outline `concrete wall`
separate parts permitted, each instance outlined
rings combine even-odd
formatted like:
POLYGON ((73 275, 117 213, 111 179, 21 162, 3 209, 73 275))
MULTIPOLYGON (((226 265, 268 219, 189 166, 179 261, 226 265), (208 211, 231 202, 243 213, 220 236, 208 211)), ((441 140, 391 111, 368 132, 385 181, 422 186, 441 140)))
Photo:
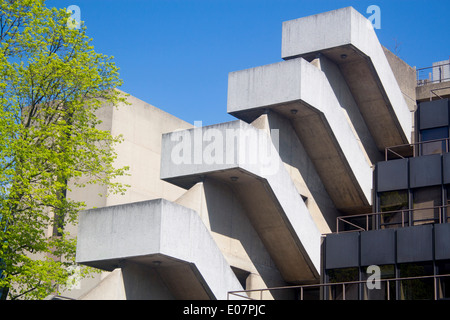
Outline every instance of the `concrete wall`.
POLYGON ((412 121, 409 110, 383 49, 380 44, 371 23, 363 16, 351 7, 348 7, 298 19, 283 22, 282 45, 282 59, 289 59, 303 57, 309 61, 313 60, 318 53, 322 53, 340 65, 341 70, 345 77, 372 133, 376 139, 381 151, 385 146, 406 143, 410 140, 412 121), (389 136, 383 136, 383 132, 390 132, 389 136), (377 128, 388 125, 383 129, 377 128))
POLYGON ((336 217, 340 214, 333 203, 324 186, 316 170, 303 145, 297 135, 289 120, 276 112, 270 112, 261 116, 251 123, 257 128, 266 130, 271 136, 277 149, 278 153, 299 193, 305 199, 305 203, 319 230, 323 234, 328 233, 335 229, 336 217), (278 134, 273 135, 274 131, 278 134))
POLYGON ((419 101, 423 101, 438 100, 442 98, 450 98, 450 81, 445 81, 447 82, 435 83, 431 83, 429 84, 416 87, 416 92, 417 100, 419 101))
POLYGON ((134 97, 130 96, 127 100, 132 104, 129 106, 122 106, 114 110, 113 115, 113 124, 111 134, 116 135, 123 134, 124 142, 117 146, 117 152, 119 156, 115 164, 118 168, 126 165, 130 166, 129 177, 125 177, 120 179, 131 186, 124 195, 111 195, 107 200, 107 205, 111 205, 153 199, 162 198, 172 201, 179 197, 184 191, 184 190, 160 180, 159 173, 161 153, 161 137, 163 133, 170 132, 181 129, 192 128, 192 125, 134 97))
POLYGON ((377 168, 375 176, 377 187, 375 191, 378 192, 401 190, 439 185, 444 184, 449 182, 450 172, 450 168, 448 165, 450 158, 446 152, 444 155, 435 154, 405 159, 400 159, 381 162, 377 164, 377 168))
POLYGON ((411 141, 414 142, 415 140, 414 129, 414 113, 417 108, 417 100, 416 89, 417 85, 416 74, 416 69, 410 66, 389 50, 383 46, 383 49, 390 66, 408 107, 411 112, 412 126, 411 141))
POLYGON ((127 298, 142 299, 159 297, 166 291, 178 299, 227 299, 227 291, 242 290, 242 287, 200 218, 195 211, 163 199, 152 200, 88 210, 80 213, 80 229, 77 248, 77 262, 83 264, 109 271, 121 267, 127 298), (162 283, 167 285, 168 291, 163 288, 162 283))
MULTIPOLYGON (((287 285, 270 256, 263 243, 248 217, 239 197, 229 185, 212 178, 205 178, 203 182, 198 183, 179 198, 175 202, 194 210, 199 214, 230 266, 246 272, 245 279, 245 289, 250 290, 287 285)), ((265 295, 266 300, 270 297, 278 299, 293 299, 293 294, 288 291, 280 291, 265 295)))
POLYGON ((239 179, 233 184, 233 188, 239 196, 251 221, 286 281, 312 281, 318 276, 317 271, 320 264, 320 233, 315 224, 269 137, 264 130, 259 130, 241 120, 217 125, 176 132, 163 136, 163 145, 161 178, 176 184, 191 187, 206 177, 212 177, 230 183, 233 176, 239 179), (215 161, 209 161, 208 154, 211 146, 215 146, 215 154, 222 155, 215 161), (215 133, 215 142, 200 143, 208 133, 215 133), (182 161, 179 156, 181 149, 187 157, 182 161))
MULTIPOLYGON (((98 110, 97 116, 103 122, 97 127, 102 130, 109 130, 113 136, 123 135, 123 142, 117 145, 115 149, 117 156, 114 166, 118 168, 125 166, 129 166, 128 176, 119 177, 120 182, 130 185, 125 194, 112 194, 107 197, 108 191, 105 186, 97 185, 88 185, 80 190, 74 186, 73 181, 69 181, 69 187, 73 190, 68 193, 68 197, 77 201, 84 201, 87 209, 96 208, 138 201, 162 198, 173 201, 186 191, 182 188, 160 180, 161 137, 163 133, 169 132, 180 129, 192 128, 194 126, 149 104, 131 95, 126 99, 130 105, 121 104, 116 107, 105 105, 98 110)), ((93 274, 93 278, 82 280, 80 284, 71 290, 63 292, 63 295, 75 298, 85 294, 100 283, 109 273, 93 274)), ((68 229, 75 237, 78 232, 78 226, 69 226, 68 229)), ((85 177, 79 181, 87 181, 85 177)))
POLYGON ((78 298, 78 300, 171 300, 175 299, 166 285, 160 278, 155 268, 139 266, 138 264, 129 263, 126 267, 117 269, 112 272, 105 275, 101 282, 92 289, 78 298))
POLYGON ((416 85, 417 87, 416 71, 415 67, 410 66, 387 48, 383 46, 383 49, 389 64, 391 68, 400 89, 403 94, 406 103, 410 111, 413 112, 417 109, 416 97, 416 85))
POLYGON ((165 112, 133 96, 128 96, 127 100, 130 105, 121 104, 116 107, 105 105, 98 111, 97 116, 102 122, 98 128, 102 130, 109 130, 113 136, 123 135, 123 142, 116 145, 115 150, 118 156, 113 166, 117 168, 129 166, 128 176, 119 177, 119 181, 130 186, 124 194, 112 194, 107 197, 108 192, 104 186, 94 185, 81 189, 77 189, 71 184, 73 191, 68 193, 68 197, 77 201, 81 200, 86 202, 86 208, 100 207, 138 201, 162 198, 169 200, 176 200, 185 190, 159 179, 159 174, 161 150, 161 137, 163 133, 194 127, 192 125, 165 112))

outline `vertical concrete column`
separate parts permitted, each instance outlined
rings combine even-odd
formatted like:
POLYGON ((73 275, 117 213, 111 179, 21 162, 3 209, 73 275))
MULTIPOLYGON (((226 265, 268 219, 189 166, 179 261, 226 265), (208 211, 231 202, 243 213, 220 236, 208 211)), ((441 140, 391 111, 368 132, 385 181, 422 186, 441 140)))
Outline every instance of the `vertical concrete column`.
MULTIPOLYGON (((257 289, 268 288, 267 287, 262 278, 259 274, 254 273, 250 273, 247 278, 246 281, 246 290, 252 290, 257 289)), ((274 300, 274 298, 270 292, 271 291, 255 291, 253 292, 249 292, 248 294, 249 298, 257 300, 274 300)))

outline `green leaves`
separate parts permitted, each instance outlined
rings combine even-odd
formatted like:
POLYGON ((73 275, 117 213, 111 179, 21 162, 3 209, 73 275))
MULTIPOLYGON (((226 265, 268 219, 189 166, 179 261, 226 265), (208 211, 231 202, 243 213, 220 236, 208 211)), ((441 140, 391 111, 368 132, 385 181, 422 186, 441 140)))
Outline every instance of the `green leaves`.
POLYGON ((69 266, 74 264, 76 241, 66 230, 67 224, 76 224, 78 212, 83 209, 84 203, 66 198, 69 180, 77 187, 95 183, 107 185, 110 192, 124 192, 124 186, 113 179, 125 173, 126 168, 114 168, 114 145, 120 142, 121 137, 112 137, 110 133, 98 129, 97 111, 104 104, 115 105, 125 102, 125 98, 116 88, 122 84, 117 68, 110 57, 95 52, 86 33, 86 28, 69 29, 66 24, 69 14, 63 10, 46 8, 43 0, 3 1, 0 5, 0 238, 2 277, 0 281, 0 288, 9 288, 9 298, 42 298, 66 284, 71 274, 69 266))

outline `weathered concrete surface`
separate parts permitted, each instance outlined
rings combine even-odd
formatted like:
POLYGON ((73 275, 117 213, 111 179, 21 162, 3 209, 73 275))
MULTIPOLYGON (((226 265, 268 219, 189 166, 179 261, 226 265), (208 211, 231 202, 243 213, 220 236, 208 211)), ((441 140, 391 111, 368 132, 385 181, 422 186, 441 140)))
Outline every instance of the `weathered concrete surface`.
POLYGON ((411 133, 411 142, 414 143, 415 142, 414 113, 417 108, 417 94, 416 90, 417 86, 417 79, 416 68, 410 66, 396 55, 389 50, 387 48, 383 47, 384 52, 393 72, 400 89, 404 97, 404 99, 408 107, 411 112, 411 119, 412 124, 411 133))
POLYGON ((293 183, 270 138, 264 130, 259 130, 241 120, 211 126, 181 131, 163 135, 163 144, 161 175, 162 179, 188 189, 206 177, 219 180, 229 184, 235 191, 246 211, 251 222, 284 278, 287 282, 306 282, 317 281, 320 268, 320 233, 293 183), (214 139, 209 140, 213 135, 214 139))
POLYGON ((406 103, 412 115, 417 108, 416 97, 417 77, 416 72, 416 68, 409 65, 388 49, 386 47, 382 46, 384 52, 394 75, 401 91, 403 94, 406 103))
MULTIPOLYGON (((206 176, 202 182, 198 183, 181 196, 176 202, 197 212, 214 239, 227 261, 234 270, 238 270, 237 275, 246 290, 285 286, 290 284, 285 282, 264 244, 252 224, 244 207, 231 182, 225 182, 206 176)), ((291 290, 275 290, 264 295, 265 299, 295 299, 295 293, 291 290)), ((259 292, 249 293, 249 297, 259 298, 259 292)))
POLYGON ((84 211, 80 215, 80 225, 77 248, 77 262, 86 265, 109 271, 121 267, 123 273, 129 275, 128 279, 124 279, 124 283, 135 290, 143 280, 138 276, 145 269, 156 271, 155 279, 159 284, 154 286, 157 292, 153 291, 151 285, 141 286, 142 290, 132 295, 141 299, 158 296, 162 282, 172 296, 178 299, 227 299, 227 291, 242 290, 242 287, 197 213, 194 211, 163 199, 158 199, 84 211))
MULTIPOLYGON (((159 173, 161 153, 161 135, 166 132, 194 127, 186 122, 135 97, 130 95, 126 98, 129 105, 120 103, 116 108, 111 105, 103 105, 97 112, 98 119, 102 121, 96 128, 110 131, 113 136, 122 135, 123 141, 114 148, 118 156, 113 165, 117 168, 129 166, 128 174, 114 180, 129 185, 124 194, 111 194, 106 186, 89 184, 82 188, 77 188, 73 180, 69 181, 69 190, 67 196, 72 200, 85 202, 87 209, 121 204, 139 201, 162 198, 172 201, 178 198, 185 190, 172 184, 160 180, 159 173)), ((61 292, 65 296, 76 298, 85 294, 98 284, 106 276, 102 274, 95 274, 93 278, 83 279, 77 287, 61 292)), ((70 226, 66 229, 74 236, 78 235, 77 226, 70 226)), ((77 182, 88 182, 88 177, 83 177, 77 182)))
POLYGON ((194 126, 133 96, 129 96, 127 100, 130 105, 121 105, 117 108, 112 108, 112 120, 111 134, 115 136, 122 135, 123 141, 114 148, 118 156, 114 164, 118 168, 125 166, 130 166, 127 176, 120 177, 121 182, 130 185, 124 194, 111 194, 106 201, 106 205, 114 205, 139 201, 162 198, 172 201, 178 198, 185 191, 159 179, 159 173, 161 154, 161 137, 163 133, 190 128, 194 126))
MULTIPOLYGON (((289 142, 280 140, 279 157, 270 156, 263 162, 248 164, 235 157, 231 162, 217 163, 216 135, 213 131, 200 147, 202 161, 205 149, 210 163, 196 163, 197 154, 193 152, 190 165, 175 165, 167 172, 161 166, 161 177, 166 177, 165 181, 160 180, 159 170, 161 133, 192 127, 186 123, 131 96, 132 106, 122 106, 117 110, 107 109, 104 115, 106 130, 124 134, 125 142, 119 148, 117 165, 131 165, 131 175, 124 180, 132 186, 125 196, 97 199, 96 195, 108 190, 95 187, 88 192, 76 195, 88 201, 88 206, 103 206, 158 198, 175 199, 184 204, 190 203, 194 194, 204 196, 199 208, 211 206, 204 211, 196 210, 230 265, 251 273, 245 282, 253 288, 271 286, 280 279, 275 269, 279 269, 283 280, 303 283, 317 281, 319 266, 315 253, 316 241, 321 231, 330 228, 336 209, 330 202, 330 197, 342 211, 357 212, 370 208, 370 193, 367 188, 368 183, 352 170, 365 161, 362 171, 376 161, 377 151, 382 151, 385 145, 404 143, 408 138, 407 121, 403 121, 403 108, 385 61, 381 56, 375 32, 365 30, 367 22, 350 7, 331 13, 305 18, 310 27, 300 26, 294 20, 283 25, 283 57, 286 61, 300 57, 315 64, 315 69, 303 67, 310 72, 302 77, 287 70, 284 75, 261 84, 256 98, 247 96, 249 92, 241 91, 239 99, 263 99, 247 109, 238 106, 231 113, 248 122, 255 120, 268 108, 278 113, 268 114, 266 129, 278 128, 281 135, 288 135, 289 142), (328 105, 331 91, 339 106, 334 112, 328 105), (274 163, 276 168, 284 168, 281 174, 270 172, 274 163), (285 28, 293 27, 285 44, 285 28), (306 210, 299 194, 307 197, 306 210), (293 127, 299 139, 295 140, 291 132, 293 127), (286 54, 288 47, 296 52, 286 54), (350 144, 342 143, 352 136, 350 144), (321 181, 328 184, 324 191, 321 181), (227 210, 239 211, 227 215, 227 210), (310 99, 311 103, 306 103, 301 99, 310 99), (300 49, 297 45, 301 34, 300 49), (182 188, 193 187, 187 192, 182 188), (293 126, 285 126, 286 121, 293 126)), ((154 244, 157 230, 133 224, 146 223, 145 219, 120 219, 121 228, 115 229, 117 219, 104 224, 99 215, 99 224, 89 226, 91 231, 110 233, 111 239, 125 235, 134 240, 128 247, 132 254, 124 259, 109 257, 93 260, 92 264, 115 272, 84 298, 102 297, 108 290, 112 297, 128 299, 208 299, 216 296, 208 281, 223 274, 220 268, 214 270, 214 276, 205 269, 201 271, 197 265, 207 265, 201 259, 195 264, 175 248, 180 244, 180 249, 185 248, 186 235, 180 225, 187 221, 161 211, 159 225, 169 228, 164 221, 174 221, 175 230, 165 232, 173 237, 172 242, 161 235, 170 252, 151 251, 141 254, 133 249, 139 238, 154 244)), ((222 151, 239 155, 250 150, 224 146, 222 151)), ((94 238, 90 251, 100 253, 96 248, 100 238, 94 238)), ((108 248, 120 256, 121 243, 108 248)), ((163 142, 162 156, 168 155, 163 142)), ((232 129, 243 125, 230 125, 232 129)))
POLYGON ((332 87, 325 73, 315 66, 303 59, 299 58, 245 70, 230 73, 229 78, 228 103, 228 112, 247 121, 251 121, 268 109, 275 111, 290 120, 305 149, 313 163, 327 191, 337 208, 348 213, 369 211, 371 206, 372 171, 371 167, 372 163, 364 146, 370 151, 374 162, 377 158, 374 143, 362 125, 356 130, 349 115, 357 116, 356 112, 351 114, 349 103, 345 109, 332 87))
POLYGON ((412 121, 408 107, 377 37, 371 23, 363 16, 351 7, 284 22, 282 36, 282 59, 289 59, 302 57, 309 61, 315 59, 319 53, 324 55, 338 65, 357 103, 371 133, 380 151, 389 146, 409 143, 412 121))
MULTIPOLYGON (((69 199, 86 202, 86 208, 99 207, 162 198, 172 201, 178 198, 185 191, 180 188, 159 179, 159 172, 161 152, 161 134, 194 126, 133 96, 128 96, 127 101, 130 105, 120 104, 116 107, 109 105, 102 106, 97 112, 97 118, 103 122, 98 125, 98 129, 110 131, 113 136, 121 135, 124 141, 114 146, 117 157, 114 163, 115 168, 129 167, 127 174, 116 179, 122 183, 130 185, 123 194, 110 194, 107 198, 108 191, 106 187, 97 185, 88 185, 84 188, 76 188, 72 181, 68 182, 71 189, 68 194, 69 199)), ((80 182, 87 182, 88 178, 83 177, 80 182)))
POLYGON ((326 234, 335 230, 336 218, 341 214, 336 208, 318 174, 315 167, 293 127, 289 119, 276 112, 267 112, 251 123, 254 126, 260 129, 265 129, 270 134, 277 129, 277 135, 272 139, 279 139, 279 143, 275 143, 278 152, 293 182, 304 201, 321 234, 326 234))

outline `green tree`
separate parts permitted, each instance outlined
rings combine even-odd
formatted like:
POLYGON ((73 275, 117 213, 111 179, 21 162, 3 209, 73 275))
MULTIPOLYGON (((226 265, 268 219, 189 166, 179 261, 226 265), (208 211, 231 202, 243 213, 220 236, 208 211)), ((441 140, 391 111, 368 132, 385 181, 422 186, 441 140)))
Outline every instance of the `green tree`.
POLYGON ((65 9, 47 8, 44 0, 1 0, 0 5, 0 239, 0 287, 3 299, 40 299, 63 288, 73 274, 75 260, 76 238, 67 231, 67 224, 76 224, 79 211, 84 208, 85 203, 67 198, 68 181, 73 182, 76 187, 84 187, 86 183, 107 185, 110 192, 123 192, 126 188, 115 179, 124 174, 127 168, 114 169, 114 144, 120 142, 120 137, 113 137, 109 132, 98 129, 99 121, 95 113, 103 104, 116 105, 125 101, 124 95, 115 89, 121 85, 117 68, 110 57, 95 52, 84 26, 74 28, 65 9))

